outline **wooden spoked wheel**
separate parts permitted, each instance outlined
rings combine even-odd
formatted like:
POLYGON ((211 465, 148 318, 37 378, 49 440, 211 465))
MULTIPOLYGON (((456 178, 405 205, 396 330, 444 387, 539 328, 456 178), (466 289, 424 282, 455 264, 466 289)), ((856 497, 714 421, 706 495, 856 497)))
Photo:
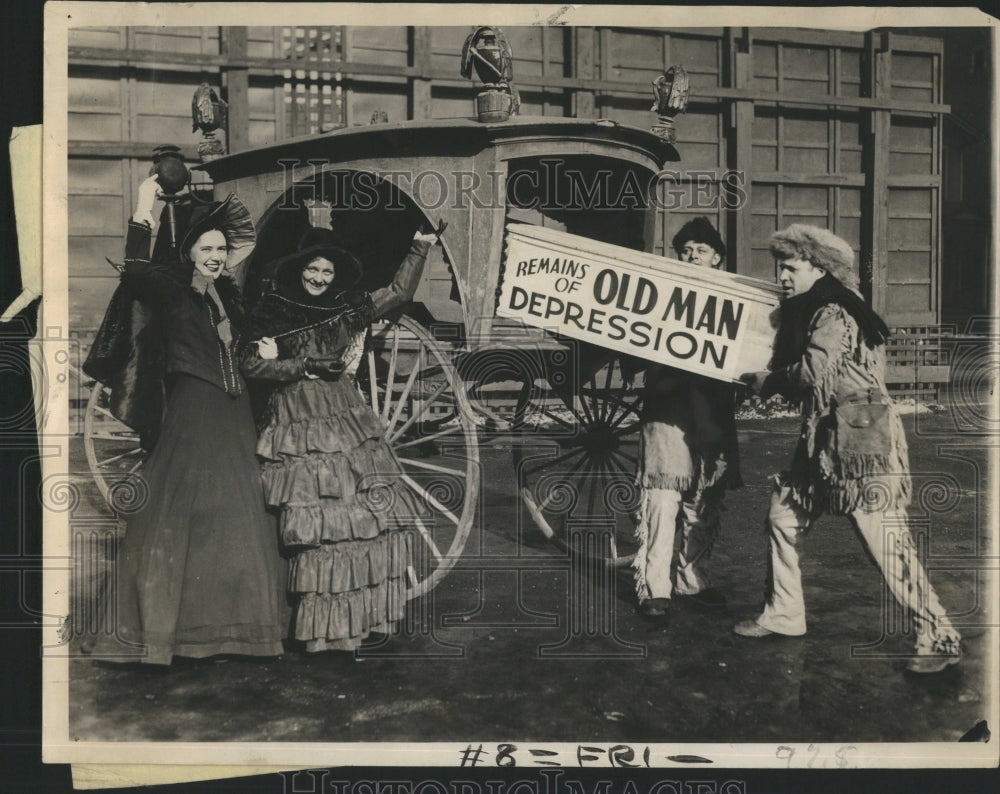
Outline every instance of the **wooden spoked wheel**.
POLYGON ((597 530, 602 536, 600 557, 610 565, 629 565, 636 553, 635 518, 639 505, 639 490, 635 484, 639 450, 641 390, 625 387, 617 357, 589 376, 573 394, 525 383, 519 398, 517 412, 520 433, 514 456, 521 500, 535 526, 549 539, 561 545, 569 543, 573 530, 597 530))
POLYGON ((110 390, 98 381, 92 385, 84 419, 84 447, 88 465, 101 496, 115 513, 129 512, 142 498, 141 484, 136 474, 145 457, 145 451, 141 448, 138 434, 115 418, 109 410, 110 390))
POLYGON ((358 383, 385 426, 385 437, 404 469, 403 481, 423 510, 414 523, 424 544, 410 569, 407 596, 411 599, 426 594, 442 579, 460 557, 474 521, 479 492, 480 476, 477 431, 463 382, 452 362, 453 346, 436 340, 419 324, 406 316, 393 323, 376 323, 368 353, 357 374, 358 383))

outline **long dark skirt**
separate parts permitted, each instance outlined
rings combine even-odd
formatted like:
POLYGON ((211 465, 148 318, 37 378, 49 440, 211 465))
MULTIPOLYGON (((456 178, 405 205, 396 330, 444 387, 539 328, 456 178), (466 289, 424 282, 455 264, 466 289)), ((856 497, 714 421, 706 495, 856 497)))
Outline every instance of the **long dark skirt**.
POLYGON ((92 655, 102 659, 168 664, 173 656, 202 657, 221 654, 280 655, 287 624, 284 590, 288 564, 280 557, 275 520, 265 511, 255 450, 256 439, 248 396, 233 398, 215 386, 191 376, 180 375, 173 379, 159 441, 142 471, 149 498, 144 507, 130 518, 117 563, 117 596, 112 601, 111 624, 116 627, 116 637, 104 637, 92 655))

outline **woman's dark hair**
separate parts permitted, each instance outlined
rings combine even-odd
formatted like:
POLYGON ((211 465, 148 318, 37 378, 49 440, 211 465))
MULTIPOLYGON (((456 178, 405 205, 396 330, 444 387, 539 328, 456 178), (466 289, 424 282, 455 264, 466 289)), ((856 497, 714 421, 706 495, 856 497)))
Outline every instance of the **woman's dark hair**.
POLYGON ((183 253, 188 260, 193 261, 191 254, 191 250, 196 246, 201 237, 210 232, 217 231, 221 233, 226 241, 228 247, 230 243, 228 235, 222 225, 218 223, 208 223, 204 228, 200 229, 197 237, 193 239, 191 243, 183 253))

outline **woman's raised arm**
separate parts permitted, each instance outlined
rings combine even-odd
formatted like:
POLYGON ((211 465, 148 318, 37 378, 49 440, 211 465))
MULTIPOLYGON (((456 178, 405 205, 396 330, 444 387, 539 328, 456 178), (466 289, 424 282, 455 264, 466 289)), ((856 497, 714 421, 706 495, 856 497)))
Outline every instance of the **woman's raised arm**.
POLYGON ((448 224, 442 222, 436 231, 423 232, 418 230, 414 236, 408 254, 399 267, 391 284, 386 287, 375 290, 371 293, 375 317, 379 317, 411 300, 418 286, 429 249, 437 241, 448 224))
POLYGON ((153 304, 160 303, 182 285, 162 268, 152 263, 150 256, 153 223, 152 209, 159 191, 159 185, 155 176, 146 179, 139 185, 136 209, 132 217, 127 224, 124 265, 122 276, 123 282, 129 284, 139 298, 153 304))

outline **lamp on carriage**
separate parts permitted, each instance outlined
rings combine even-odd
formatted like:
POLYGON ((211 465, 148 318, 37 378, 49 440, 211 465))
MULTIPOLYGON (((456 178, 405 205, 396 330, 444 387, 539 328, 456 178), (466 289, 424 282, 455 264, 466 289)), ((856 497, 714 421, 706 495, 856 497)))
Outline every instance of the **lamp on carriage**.
POLYGON ((229 106, 207 82, 202 82, 194 93, 192 100, 192 132, 201 129, 202 139, 198 146, 198 154, 201 162, 209 162, 225 155, 226 149, 224 142, 216 137, 216 131, 226 129, 229 106))
POLYGON ((659 124, 652 127, 651 132, 663 138, 669 143, 676 143, 676 130, 674 124, 674 117, 685 111, 688 103, 689 85, 689 80, 683 66, 677 65, 668 68, 653 81, 654 95, 654 103, 651 110, 658 114, 659 124))
POLYGON ((181 198, 180 193, 190 180, 190 173, 183 161, 183 156, 179 147, 171 144, 166 144, 155 147, 153 155, 153 164, 150 174, 156 176, 162 192, 162 199, 166 205, 169 230, 172 245, 177 246, 176 221, 174 207, 181 198))
POLYGON ((485 86, 476 96, 477 117, 480 122, 505 121, 512 115, 516 115, 519 108, 519 96, 516 88, 511 85, 513 56, 510 46, 502 30, 492 26, 481 26, 468 36, 463 46, 461 62, 461 75, 471 80, 473 70, 485 86))

